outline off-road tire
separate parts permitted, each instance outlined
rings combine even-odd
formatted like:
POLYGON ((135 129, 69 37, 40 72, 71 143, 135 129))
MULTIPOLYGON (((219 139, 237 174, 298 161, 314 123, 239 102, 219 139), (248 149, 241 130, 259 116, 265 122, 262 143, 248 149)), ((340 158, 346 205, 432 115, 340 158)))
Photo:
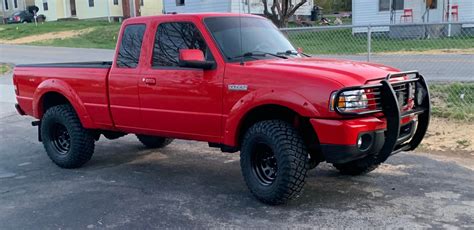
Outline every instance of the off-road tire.
POLYGON ((44 115, 41 121, 41 136, 44 147, 50 159, 57 165, 62 168, 79 168, 89 161, 94 153, 95 143, 94 137, 91 132, 83 127, 76 113, 71 105, 65 104, 64 105, 60 105, 49 108, 44 115), (60 126, 62 130, 67 132, 70 141, 68 150, 61 153, 54 141, 60 126))
POLYGON ((289 123, 279 120, 269 120, 257 123, 248 129, 243 139, 241 149, 241 168, 243 177, 251 193, 259 200, 264 203, 271 205, 276 205, 286 203, 287 201, 298 197, 304 186, 308 168, 308 152, 303 140, 299 134, 289 123), (255 155, 260 153, 255 150, 260 145, 268 147, 273 153, 277 168, 273 182, 268 185, 263 185, 259 177, 253 164, 255 155))
POLYGON ((174 139, 161 137, 152 136, 144 135, 138 135, 139 134, 136 135, 139 141, 148 148, 163 148, 167 146, 172 143, 174 139))
POLYGON ((341 164, 333 164, 333 165, 341 174, 345 175, 349 175, 353 176, 362 175, 369 173, 377 168, 380 164, 377 160, 375 155, 370 155, 363 158, 345 163, 341 164))

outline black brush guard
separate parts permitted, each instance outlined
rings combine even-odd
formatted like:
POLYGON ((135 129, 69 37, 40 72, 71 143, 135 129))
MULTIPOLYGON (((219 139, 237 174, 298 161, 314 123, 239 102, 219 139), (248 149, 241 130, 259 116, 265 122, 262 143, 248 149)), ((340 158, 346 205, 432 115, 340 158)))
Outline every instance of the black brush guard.
POLYGON ((380 107, 370 111, 356 112, 345 112, 334 106, 337 113, 346 116, 359 116, 377 113, 381 112, 385 115, 387 126, 385 133, 385 141, 381 150, 377 155, 377 159, 380 163, 385 161, 391 155, 404 151, 411 151, 417 148, 426 134, 430 120, 431 108, 429 90, 424 77, 417 71, 410 71, 390 74, 378 84, 346 88, 336 93, 334 101, 337 102, 343 92, 352 90, 369 89, 380 89, 380 107), (415 107, 407 111, 401 111, 397 95, 393 88, 408 83, 415 83, 415 107), (412 115, 418 115, 418 122, 414 124, 410 135, 411 139, 404 136, 400 137, 401 119, 412 115), (407 75, 409 79, 390 83, 390 79, 396 77, 405 77, 407 75), (422 103, 416 103, 418 97, 422 97, 418 100, 422 103))

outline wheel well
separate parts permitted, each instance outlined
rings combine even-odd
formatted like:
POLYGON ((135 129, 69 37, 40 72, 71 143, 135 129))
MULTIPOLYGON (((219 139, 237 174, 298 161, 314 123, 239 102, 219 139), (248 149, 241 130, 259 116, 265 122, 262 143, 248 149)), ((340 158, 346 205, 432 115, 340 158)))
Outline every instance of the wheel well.
POLYGON ((308 118, 302 116, 296 112, 286 107, 277 105, 264 105, 253 109, 245 115, 242 122, 237 136, 238 138, 237 142, 240 147, 242 141, 245 134, 250 127, 254 124, 261 121, 268 120, 282 120, 287 122, 293 125, 299 132, 302 136, 304 140, 311 152, 320 152, 319 145, 319 140, 316 133, 311 124, 308 118))
POLYGON ((66 97, 59 93, 55 92, 49 92, 45 94, 44 94, 40 102, 40 103, 39 107, 41 116, 50 108, 54 106, 65 104, 70 104, 69 100, 66 97))

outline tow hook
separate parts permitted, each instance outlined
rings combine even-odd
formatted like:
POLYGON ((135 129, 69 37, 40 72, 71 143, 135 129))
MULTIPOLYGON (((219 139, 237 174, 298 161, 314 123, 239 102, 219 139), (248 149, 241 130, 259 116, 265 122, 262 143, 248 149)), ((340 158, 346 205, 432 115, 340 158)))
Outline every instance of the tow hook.
POLYGON ((41 131, 41 121, 39 120, 37 121, 32 121, 31 125, 33 126, 37 126, 38 128, 38 141, 41 142, 42 142, 41 131))

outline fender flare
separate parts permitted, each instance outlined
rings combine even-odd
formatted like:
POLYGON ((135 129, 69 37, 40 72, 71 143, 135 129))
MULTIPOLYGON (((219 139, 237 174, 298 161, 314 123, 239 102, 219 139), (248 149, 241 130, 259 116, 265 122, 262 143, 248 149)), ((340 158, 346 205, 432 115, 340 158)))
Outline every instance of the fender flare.
POLYGON ((288 108, 303 117, 317 117, 319 113, 312 103, 311 103, 301 95, 295 92, 291 91, 264 90, 260 91, 255 91, 244 96, 235 103, 229 112, 224 127, 225 127, 224 134, 224 144, 230 146, 237 146, 238 144, 239 131, 247 114, 256 108, 267 105, 275 105, 288 108))
POLYGON ((77 114, 82 124, 86 128, 92 128, 94 124, 85 107, 82 101, 73 88, 63 80, 53 79, 49 79, 40 83, 34 93, 32 105, 33 111, 33 116, 40 119, 42 118, 44 111, 40 108, 42 108, 43 98, 47 93, 55 92, 60 94, 66 98, 70 103, 73 107, 77 114))

